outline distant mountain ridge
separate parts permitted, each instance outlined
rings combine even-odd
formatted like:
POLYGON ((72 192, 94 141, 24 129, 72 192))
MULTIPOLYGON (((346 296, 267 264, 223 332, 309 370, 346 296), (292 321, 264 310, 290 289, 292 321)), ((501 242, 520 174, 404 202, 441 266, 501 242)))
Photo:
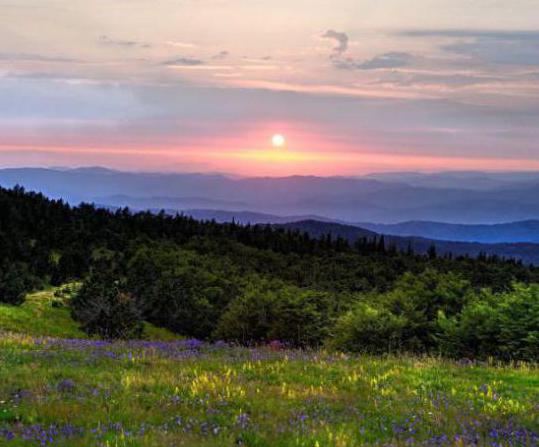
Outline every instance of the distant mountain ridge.
POLYGON ((539 243, 539 220, 527 220, 523 221, 488 225, 468 225, 423 221, 412 221, 395 224, 377 224, 361 222, 356 225, 376 232, 381 233, 399 236, 417 236, 440 240, 489 243, 520 242, 539 243))
POLYGON ((430 173, 406 172, 372 173, 363 177, 386 182, 392 182, 405 183, 411 186, 422 187, 439 188, 443 189, 448 188, 467 189, 488 191, 506 187, 521 186, 527 183, 539 183, 539 173, 533 171, 527 172, 507 172, 487 173, 479 171, 448 171, 444 172, 430 173))
MULTIPOLYGON (((527 264, 539 265, 539 244, 527 243, 509 243, 489 244, 469 242, 443 241, 417 237, 407 237, 383 235, 387 246, 394 245, 399 251, 405 251, 412 248, 415 253, 426 254, 433 245, 439 255, 451 254, 455 256, 464 256, 477 257, 482 254, 520 260, 527 264)), ((381 235, 366 229, 349 225, 308 220, 276 225, 281 228, 304 231, 317 238, 330 234, 334 237, 340 236, 352 243, 358 239, 365 238, 381 237, 381 235)))
POLYGON ((256 213, 248 211, 228 211, 220 210, 198 209, 189 209, 183 211, 183 214, 190 216, 198 220, 214 220, 220 223, 232 222, 233 221, 240 224, 276 224, 310 220, 322 222, 334 222, 333 220, 320 216, 313 215, 291 216, 282 216, 260 213, 256 213))
POLYGON ((440 241, 467 242, 475 242, 487 244, 506 243, 539 243, 539 220, 534 220, 487 225, 456 224, 422 221, 412 221, 395 224, 381 224, 365 222, 354 223, 339 221, 316 215, 282 216, 244 211, 231 211, 204 209, 189 209, 182 212, 199 220, 214 220, 221 223, 234 221, 241 224, 274 224, 291 223, 301 221, 314 221, 339 224, 357 227, 379 234, 406 237, 413 237, 429 239, 440 241))
POLYGON ((460 173, 378 175, 359 177, 324 177, 306 176, 239 178, 218 174, 168 174, 123 172, 102 168, 58 169, 32 168, 0 169, 0 186, 9 187, 19 184, 30 190, 40 191, 50 197, 62 198, 75 205, 83 201, 113 206, 128 206, 138 209, 150 209, 161 208, 178 211, 193 209, 216 209, 226 211, 246 210, 250 212, 280 216, 321 216, 325 219, 340 222, 376 222, 391 224, 406 221, 430 221, 460 224, 486 224, 539 219, 539 174, 533 173, 514 174, 460 173), (477 185, 478 175, 481 185, 477 185))

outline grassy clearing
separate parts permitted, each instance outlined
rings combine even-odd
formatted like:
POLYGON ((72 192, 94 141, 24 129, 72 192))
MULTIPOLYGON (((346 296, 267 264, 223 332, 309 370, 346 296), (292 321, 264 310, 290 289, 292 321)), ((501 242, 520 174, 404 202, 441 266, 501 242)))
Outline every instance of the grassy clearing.
POLYGON ((267 348, 252 349, 203 344, 197 341, 107 343, 88 340, 37 340, 28 336, 5 334, 0 343, 0 444, 12 446, 52 445, 65 446, 231 446, 236 445, 277 447, 300 446, 419 445, 537 445, 539 426, 539 369, 532 365, 471 365, 430 358, 391 358, 353 357, 322 352, 274 351, 267 348))
POLYGON ((64 305, 62 305, 62 300, 53 295, 58 288, 50 288, 46 290, 37 292, 27 295, 26 300, 21 306, 13 306, 0 303, 0 330, 22 333, 37 336, 45 336, 67 338, 85 338, 85 334, 79 328, 78 324, 71 318, 69 309, 64 305), (58 307, 54 307, 55 302, 58 307))
MULTIPOLYGON (((14 306, 0 303, 0 331, 19 333, 39 337, 76 338, 81 339, 89 337, 81 330, 78 323, 72 319, 67 303, 78 284, 74 283, 57 288, 53 287, 27 295, 25 302, 20 306, 14 306)), ((144 323, 144 338, 151 340, 164 340, 169 341, 178 339, 179 337, 167 330, 144 323)))

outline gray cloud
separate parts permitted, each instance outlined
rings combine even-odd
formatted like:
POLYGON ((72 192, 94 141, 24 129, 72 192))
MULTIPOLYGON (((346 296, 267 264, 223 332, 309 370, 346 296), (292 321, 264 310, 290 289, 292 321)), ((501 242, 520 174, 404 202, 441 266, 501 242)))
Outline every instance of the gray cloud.
POLYGON ((424 30, 411 30, 401 31, 397 34, 404 36, 421 37, 483 37, 508 40, 506 39, 515 39, 519 40, 526 39, 536 40, 539 39, 539 31, 530 31, 490 30, 451 29, 432 30, 426 29, 424 30))
POLYGON ((173 59, 162 62, 161 65, 172 66, 196 66, 203 65, 204 63, 205 62, 199 59, 186 57, 179 57, 174 59, 173 59))
POLYGON ((402 31, 397 34, 401 35, 415 37, 443 37, 466 38, 485 38, 501 40, 529 40, 537 42, 539 38, 539 31, 523 31, 517 30, 513 31, 507 30, 477 30, 455 29, 448 29, 444 30, 412 30, 402 31))
POLYGON ((538 43, 530 40, 501 40, 490 38, 479 38, 469 42, 458 42, 443 46, 443 50, 460 55, 479 59, 485 62, 498 64, 533 66, 539 65, 539 47, 538 43))
POLYGON ((336 41, 337 45, 334 49, 334 54, 341 55, 346 52, 348 48, 349 38, 347 34, 342 32, 338 32, 334 30, 328 30, 320 37, 324 38, 331 39, 336 41))
POLYGON ((26 53, 0 53, 0 60, 17 61, 25 61, 48 62, 57 62, 61 63, 74 62, 81 62, 81 60, 71 58, 56 56, 51 56, 38 54, 26 53))
POLYGON ((442 45, 442 50, 462 56, 472 58, 487 63, 506 65, 535 66, 539 64, 539 31, 498 31, 494 30, 488 31, 462 30, 417 30, 415 31, 405 31, 398 34, 414 37, 453 38, 454 42, 442 45))
POLYGON ((226 59, 230 54, 228 51, 224 50, 219 52, 213 56, 213 59, 226 59))
POLYGON ((335 66, 340 69, 345 70, 370 70, 385 69, 398 68, 410 65, 413 59, 411 54, 403 52, 388 52, 390 53, 385 53, 368 60, 358 61, 350 58, 335 61, 335 66))
POLYGON ((437 74, 439 73, 413 73, 397 71, 392 71, 383 79, 379 81, 381 84, 389 83, 406 87, 413 86, 442 86, 455 89, 478 85, 502 82, 506 79, 500 77, 476 75, 471 74, 451 73, 437 74))
POLYGON ((106 35, 101 35, 99 38, 99 43, 102 45, 114 46, 126 48, 148 48, 152 46, 148 43, 135 41, 116 39, 112 39, 106 35))

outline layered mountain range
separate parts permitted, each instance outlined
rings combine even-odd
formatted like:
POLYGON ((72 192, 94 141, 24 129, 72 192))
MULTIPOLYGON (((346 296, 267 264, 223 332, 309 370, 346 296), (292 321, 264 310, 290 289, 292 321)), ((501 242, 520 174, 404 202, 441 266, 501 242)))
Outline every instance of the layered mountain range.
POLYGON ((394 244, 403 249, 411 244, 416 252, 424 252, 434 244, 439 252, 475 256, 482 253, 511 257, 539 264, 539 201, 539 172, 510 173, 452 172, 431 174, 409 173, 374 174, 361 177, 320 177, 308 176, 240 178, 219 174, 149 173, 123 172, 96 167, 75 169, 59 168, 32 168, 0 169, 0 185, 8 188, 17 185, 77 204, 83 201, 110 208, 127 206, 133 209, 185 213, 197 219, 286 225, 318 235, 329 232, 351 240, 368 235, 384 234, 394 244))

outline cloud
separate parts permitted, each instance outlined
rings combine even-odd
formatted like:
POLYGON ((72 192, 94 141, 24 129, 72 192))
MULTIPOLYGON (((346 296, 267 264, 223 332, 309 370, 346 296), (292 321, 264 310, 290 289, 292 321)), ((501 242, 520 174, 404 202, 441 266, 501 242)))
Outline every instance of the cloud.
POLYGON ((455 29, 446 29, 444 30, 412 30, 402 31, 397 34, 401 35, 415 37, 443 37, 466 38, 485 38, 501 40, 528 40, 536 42, 539 38, 539 31, 505 30, 477 30, 455 29))
POLYGON ((450 88, 455 89, 478 85, 497 83, 503 82, 505 78, 492 76, 457 73, 436 73, 391 71, 384 79, 378 81, 382 84, 392 84, 407 87, 412 87, 416 86, 421 87, 425 86, 450 88))
POLYGON ((106 35, 101 35, 99 38, 99 43, 102 45, 114 46, 126 48, 148 48, 152 46, 148 43, 135 41, 116 39, 112 39, 106 35))
POLYGON ((176 47, 181 48, 196 48, 197 46, 198 45, 189 42, 173 41, 169 41, 171 40, 163 42, 167 45, 176 47))
POLYGON ((505 65, 535 66, 539 65, 539 46, 537 42, 529 41, 487 39, 482 38, 469 42, 456 42, 442 47, 443 50, 456 54, 481 60, 489 63, 505 65))
POLYGON ((213 56, 213 59, 218 59, 220 60, 225 59, 231 54, 227 51, 224 50, 219 52, 213 56))
POLYGON ((0 53, 0 60, 17 61, 24 61, 47 62, 56 62, 60 63, 75 62, 82 62, 78 59, 56 56, 50 56, 38 54, 24 53, 0 53))
POLYGON ((346 146, 347 150, 361 152, 363 147, 371 146, 383 153, 439 155, 486 156, 506 154, 516 157, 538 157, 537 148, 539 109, 537 102, 504 99, 496 104, 474 105, 467 95, 463 103, 445 99, 406 99, 373 98, 242 88, 193 87, 190 83, 163 85, 134 85, 126 83, 94 84, 59 84, 44 80, 8 79, 0 82, 0 105, 0 123, 14 131, 13 119, 28 126, 29 132, 17 132, 12 140, 7 140, 6 128, 0 129, 5 144, 19 141, 41 147, 61 140, 67 147, 90 145, 97 148, 153 147, 172 148, 206 147, 208 143, 220 149, 224 134, 236 138, 275 120, 313 129, 313 138, 320 134, 324 135, 323 141, 334 141, 346 146), (180 134, 193 139, 188 141, 177 139, 180 134), (75 130, 72 119, 81 123, 75 130), (455 129, 454 133, 448 134, 445 129, 455 129), (158 111, 160 118, 155 120, 158 111))
POLYGON ((349 38, 347 34, 342 32, 338 32, 333 30, 328 30, 320 37, 336 41, 337 45, 333 50, 336 55, 341 55, 346 52, 348 48, 349 38))
POLYGON ((413 58, 411 54, 403 52, 389 52, 377 56, 371 59, 360 61, 354 60, 350 58, 336 61, 335 66, 340 69, 345 70, 370 70, 385 69, 398 68, 407 66, 412 62, 413 58))
POLYGON ((494 30, 486 31, 464 30, 427 30, 405 31, 398 34, 410 37, 427 37, 449 39, 454 39, 451 43, 444 42, 440 47, 444 51, 486 63, 501 65, 534 66, 539 65, 539 31, 510 31, 504 30, 500 31, 494 30))
POLYGON ((174 59, 173 59, 162 62, 161 65, 170 66, 196 66, 203 65, 204 63, 205 62, 199 59, 186 57, 179 57, 174 59))

